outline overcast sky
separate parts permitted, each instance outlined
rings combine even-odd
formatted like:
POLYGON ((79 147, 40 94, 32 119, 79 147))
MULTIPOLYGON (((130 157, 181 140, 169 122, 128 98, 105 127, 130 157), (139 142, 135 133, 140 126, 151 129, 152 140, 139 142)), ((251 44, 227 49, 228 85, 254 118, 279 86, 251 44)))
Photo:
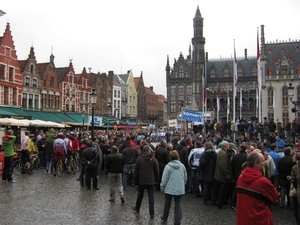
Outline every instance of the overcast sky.
POLYGON ((265 37, 267 42, 300 39, 300 15, 300 0, 254 0, 250 1, 234 0, 212 0, 208 1, 184 0, 154 0, 150 1, 138 0, 57 0, 48 1, 34 0, 9 0, 1 2, 0 9, 7 13, 0 18, 0 35, 4 34, 6 22, 10 23, 13 38, 19 60, 27 59, 31 45, 34 46, 37 63, 48 62, 52 46, 56 67, 66 67, 69 63, 69 59, 73 59, 73 63, 76 73, 81 73, 83 67, 92 68, 92 72, 107 72, 111 70, 118 74, 124 74, 128 70, 132 69, 134 77, 139 76, 143 72, 145 86, 153 86, 156 93, 166 95, 165 68, 168 54, 173 67, 174 58, 178 58, 180 51, 186 58, 193 33, 193 20, 198 4, 204 21, 204 36, 206 40, 205 49, 208 53, 209 59, 218 58, 229 58, 233 56, 233 40, 235 39, 237 57, 244 57, 244 48, 248 48, 248 56, 256 56, 256 41, 257 29, 261 24, 265 24, 265 37))

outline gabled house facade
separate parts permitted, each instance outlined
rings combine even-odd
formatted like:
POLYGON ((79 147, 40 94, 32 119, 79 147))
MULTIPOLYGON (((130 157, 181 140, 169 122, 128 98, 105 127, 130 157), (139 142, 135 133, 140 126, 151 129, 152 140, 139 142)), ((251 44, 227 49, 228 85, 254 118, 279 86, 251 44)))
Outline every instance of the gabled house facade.
POLYGON ((158 124, 158 98, 156 94, 153 90, 153 86, 149 86, 151 87, 145 87, 146 99, 146 107, 147 109, 146 114, 147 120, 147 124, 153 124, 157 126, 158 124))
POLYGON ((139 124, 145 124, 147 123, 146 108, 146 95, 144 82, 143 78, 143 74, 142 71, 140 77, 134 77, 134 82, 136 87, 137 95, 137 119, 139 124))
POLYGON ((21 104, 22 94, 22 82, 23 84, 22 75, 19 67, 19 63, 17 59, 17 55, 12 36, 10 29, 10 25, 11 24, 7 23, 5 31, 2 37, 0 37, 0 105, 10 106, 21 107, 22 103, 21 104))
POLYGON ((40 85, 41 77, 40 77, 36 59, 35 56, 34 48, 32 47, 31 46, 30 51, 28 57, 26 60, 19 60, 20 69, 22 74, 23 82, 22 103, 22 109, 35 110, 39 111, 41 106, 40 105, 41 93, 40 89, 40 85))

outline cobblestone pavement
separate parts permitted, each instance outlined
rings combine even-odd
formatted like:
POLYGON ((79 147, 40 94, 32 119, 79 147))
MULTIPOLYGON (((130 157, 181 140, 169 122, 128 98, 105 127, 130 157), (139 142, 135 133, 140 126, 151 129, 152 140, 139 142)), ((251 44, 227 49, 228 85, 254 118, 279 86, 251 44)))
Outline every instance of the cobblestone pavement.
MULTIPOLYGON (((0 183, 0 225, 13 224, 20 224, 24 225, 39 224, 102 224, 125 225, 135 224, 139 225, 150 224, 162 224, 160 217, 162 213, 164 200, 164 195, 159 192, 155 192, 155 215, 154 219, 150 219, 148 208, 148 201, 146 192, 140 210, 140 214, 136 214, 130 207, 135 203, 136 192, 134 187, 130 187, 125 193, 125 198, 126 202, 123 206, 118 198, 115 203, 108 202, 109 196, 108 178, 104 176, 99 176, 99 184, 100 190, 89 190, 82 188, 76 179, 79 174, 73 175, 65 174, 61 177, 55 177, 44 170, 40 170, 35 172, 32 176, 26 174, 15 176, 16 183, 0 183)), ((183 215, 182 224, 212 225, 235 224, 235 212, 231 209, 217 209, 215 206, 203 205, 202 198, 195 198, 190 194, 186 194, 182 200, 183 215)), ((287 208, 283 209, 276 205, 271 207, 276 225, 283 225, 295 224, 293 211, 287 208)), ((171 208, 168 222, 163 224, 173 224, 173 208, 171 208)))

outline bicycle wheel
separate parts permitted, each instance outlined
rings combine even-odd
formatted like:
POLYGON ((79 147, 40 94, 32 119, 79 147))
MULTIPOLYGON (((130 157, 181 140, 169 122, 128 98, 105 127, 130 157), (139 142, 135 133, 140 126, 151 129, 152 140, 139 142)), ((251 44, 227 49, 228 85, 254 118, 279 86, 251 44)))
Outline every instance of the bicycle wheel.
POLYGON ((62 176, 63 172, 63 164, 62 160, 59 160, 56 165, 57 176, 60 177, 62 176))
POLYGON ((41 158, 37 157, 34 162, 34 168, 37 170, 39 170, 40 166, 40 159, 41 158))
POLYGON ((73 173, 74 174, 76 174, 77 170, 77 168, 75 160, 71 160, 70 164, 71 170, 73 173))
POLYGON ((17 175, 19 175, 21 173, 21 169, 20 165, 19 160, 16 160, 14 163, 13 167, 12 168, 12 174, 17 175))
POLYGON ((14 166, 12 167, 16 168, 17 171, 18 169, 19 174, 22 170, 22 161, 19 159, 14 162, 14 166))

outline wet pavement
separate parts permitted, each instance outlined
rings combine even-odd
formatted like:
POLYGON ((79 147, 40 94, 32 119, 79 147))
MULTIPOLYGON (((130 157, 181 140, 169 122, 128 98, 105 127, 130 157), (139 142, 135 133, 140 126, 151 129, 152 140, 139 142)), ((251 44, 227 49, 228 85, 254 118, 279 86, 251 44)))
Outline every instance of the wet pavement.
MULTIPOLYGON (((125 194, 125 202, 123 206, 119 198, 117 198, 115 203, 109 202, 109 193, 108 178, 101 175, 99 178, 99 184, 100 190, 89 190, 82 188, 76 179, 79 174, 65 174, 61 177, 55 177, 44 170, 38 170, 31 176, 27 174, 14 176, 16 183, 0 183, 0 225, 20 224, 24 225, 39 224, 99 224, 126 225, 135 224, 139 225, 150 224, 162 224, 160 217, 163 211, 164 195, 159 192, 155 192, 155 216, 152 220, 149 214, 147 192, 145 194, 140 211, 140 214, 136 214, 130 207, 135 203, 136 195, 136 191, 134 187, 129 187, 125 194)), ((218 209, 214 206, 207 205, 203 205, 202 198, 195 198, 190 194, 186 194, 182 199, 182 207, 183 213, 182 224, 213 225, 220 225, 235 224, 235 211, 231 209, 218 209)), ((294 218, 293 211, 287 208, 283 209, 276 205, 271 207, 276 225, 283 225, 296 224, 294 218)), ((170 213, 167 224, 173 224, 173 202, 170 213)))

